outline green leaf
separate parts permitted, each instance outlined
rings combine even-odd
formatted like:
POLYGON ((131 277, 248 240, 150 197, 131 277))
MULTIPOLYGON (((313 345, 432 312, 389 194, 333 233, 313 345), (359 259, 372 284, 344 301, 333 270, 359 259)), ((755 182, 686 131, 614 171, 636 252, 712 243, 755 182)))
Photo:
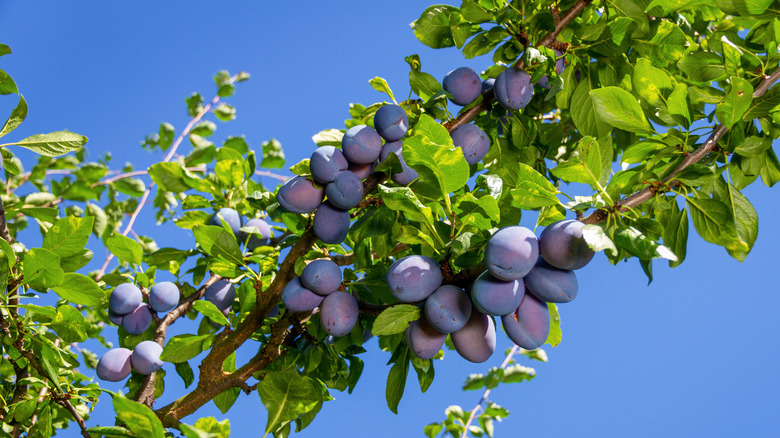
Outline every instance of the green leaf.
POLYGON ((98 426, 87 428, 87 432, 90 433, 90 436, 95 436, 113 438, 137 438, 137 435, 133 434, 129 429, 123 427, 117 426, 98 426))
POLYGON ((133 264, 140 265, 143 254, 143 249, 140 243, 132 239, 118 233, 112 235, 105 238, 104 242, 109 251, 121 260, 133 264))
POLYGON ((198 300, 193 303, 193 309, 202 314, 209 319, 215 323, 221 325, 229 325, 229 322, 223 313, 217 308, 215 304, 205 300, 198 300))
POLYGON ((688 104, 688 87, 683 84, 677 84, 672 92, 669 96, 667 102, 667 108, 670 114, 681 116, 689 125, 691 122, 691 117, 688 104))
POLYGON ((780 104, 780 86, 775 85, 771 89, 762 96, 757 99, 753 100, 748 110, 744 115, 744 120, 752 120, 756 118, 765 116, 774 111, 780 104))
POLYGON ((725 68, 721 56, 713 52, 706 52, 696 51, 688 54, 678 61, 677 67, 687 75, 692 80, 700 82, 708 82, 718 80, 725 77, 725 68))
POLYGON ((747 250, 728 250, 730 255, 741 262, 743 262, 752 248, 756 240, 758 233, 758 214, 752 205, 744 195, 733 185, 729 183, 726 187, 726 193, 721 198, 730 209, 733 217, 735 218, 735 225, 738 237, 747 244, 747 250))
POLYGON ((187 361, 182 361, 184 362, 179 362, 175 363, 175 369, 177 373, 181 377, 186 389, 194 382, 194 374, 192 369, 187 361))
POLYGON ((409 349, 405 347, 404 351, 391 368, 388 375, 386 386, 386 400, 389 408, 393 413, 398 414, 398 405, 404 393, 409 367, 409 349))
POLYGON ((208 339, 213 339, 214 335, 212 334, 195 335, 189 334, 185 334, 172 337, 165 346, 161 355, 161 359, 167 362, 178 363, 185 362, 199 355, 203 350, 204 342, 208 339))
POLYGON ((20 98, 19 102, 6 121, 3 126, 0 130, 0 138, 11 132, 19 126, 23 121, 26 117, 28 113, 28 107, 26 102, 24 98, 20 94, 20 98))
POLYGON ((285 156, 280 142, 273 138, 270 140, 262 143, 263 157, 260 166, 264 168, 280 168, 284 167, 285 161, 285 156))
POLYGON ((611 126, 602 119, 595 104, 595 102, 590 93, 592 89, 587 78, 581 81, 575 90, 571 98, 570 110, 573 122, 582 135, 588 135, 596 138, 600 138, 609 134, 612 130, 611 126))
POLYGON ((455 45, 450 26, 450 21, 449 17, 452 12, 459 12, 458 8, 447 5, 433 5, 424 10, 420 17, 410 24, 416 37, 424 44, 435 49, 441 48, 450 47, 455 45))
POLYGON ((117 419, 135 434, 140 437, 159 438, 164 438, 165 435, 163 425, 153 411, 146 406, 128 399, 120 395, 112 394, 114 408, 117 415, 117 419))
POLYGON ((672 207, 669 218, 664 224, 664 228, 662 236, 665 244, 674 252, 678 259, 677 261, 669 261, 669 267, 675 267, 682 263, 685 258, 687 250, 688 228, 689 228, 687 208, 679 209, 676 202, 672 202, 672 207))
POLYGON ((614 231, 614 242, 616 246, 643 260, 651 260, 657 258, 664 258, 674 262, 678 261, 677 256, 668 248, 655 242, 646 236, 637 229, 630 226, 621 226, 614 231))
POLYGON ((216 117, 221 121, 228 121, 236 119, 236 109, 232 105, 225 103, 221 103, 213 110, 216 117))
POLYGON ((433 218, 431 208, 422 204, 412 190, 408 187, 394 187, 392 188, 379 184, 378 189, 382 195, 382 199, 386 206, 392 210, 401 211, 411 220, 433 225, 433 218))
POLYGON ((611 86, 589 91, 590 96, 593 100, 593 104, 599 117, 607 123, 617 128, 631 132, 647 134, 653 132, 637 100, 628 92, 618 87, 611 86))
POLYGON ((184 169, 178 163, 170 162, 160 162, 150 166, 148 170, 150 178, 164 191, 178 193, 188 190, 190 187, 184 180, 184 169))
POLYGON ((218 422, 214 417, 205 417, 197 420, 194 425, 197 428, 213 435, 207 438, 229 438, 230 432, 230 424, 228 418, 218 422))
POLYGON ((46 134, 39 134, 31 136, 19 141, 0 146, 15 145, 23 147, 41 155, 53 157, 65 154, 79 149, 88 141, 87 137, 74 133, 66 131, 58 131, 46 134))
POLYGON ((500 211, 497 200, 490 196, 483 196, 477 199, 472 192, 468 192, 455 198, 453 204, 453 210, 456 214, 459 225, 470 225, 485 230, 492 228, 493 224, 500 222, 500 211))
POLYGON ((503 383, 519 383, 525 381, 530 381, 536 376, 536 372, 533 368, 527 367, 519 364, 509 365, 506 369, 505 367, 501 381, 503 383))
POLYGON ((738 236, 733 215, 728 207, 722 202, 710 198, 699 199, 690 196, 686 198, 694 225, 700 236, 707 241, 722 246, 731 251, 746 251, 750 249, 745 242, 738 236))
POLYGON ((639 51, 650 58, 655 66, 660 67, 665 67, 671 63, 676 62, 683 57, 689 44, 684 32, 673 22, 666 20, 661 20, 651 40, 645 44, 641 44, 640 40, 634 40, 635 45, 639 51))
POLYGON ((673 89, 672 80, 668 73, 664 70, 653 67, 650 61, 645 58, 639 58, 636 63, 632 77, 633 87, 643 100, 656 107, 663 103, 663 98, 673 89))
POLYGON ((408 326, 410 322, 414 321, 420 318, 421 311, 419 307, 407 304, 402 304, 387 308, 377 316, 372 329, 372 333, 376 336, 382 336, 395 334, 404 332, 408 326))
POLYGON ((772 146, 772 139, 767 137, 751 136, 744 140, 741 144, 737 145, 734 152, 745 157, 754 157, 762 154, 772 146))
POLYGON ((716 111, 716 115, 719 121, 726 127, 730 129, 736 123, 740 121, 752 102, 753 87, 746 80, 736 77, 730 78, 731 86, 723 102, 717 105, 716 111))
POLYGON ((558 346, 560 344, 562 337, 562 332, 560 326, 561 322, 560 317, 558 310, 557 305, 553 303, 547 303, 548 308, 550 315, 550 329, 548 337, 546 341, 549 344, 554 347, 558 346))
POLYGON ((324 146, 328 145, 333 146, 340 146, 344 133, 343 131, 336 129, 328 129, 319 132, 312 137, 313 142, 319 146, 324 146))
POLYGON ((67 216, 56 221, 46 234, 43 241, 43 248, 51 251, 63 258, 69 257, 81 253, 87 245, 89 237, 92 231, 94 221, 94 217, 88 216, 81 218, 71 216, 67 216))
POLYGON ((8 259, 9 267, 13 267, 17 262, 14 250, 8 242, 4 239, 0 239, 0 250, 6 257, 8 259))
POLYGON ((72 272, 64 273, 61 284, 52 288, 60 297, 76 304, 97 307, 101 306, 106 300, 106 295, 104 290, 100 288, 94 280, 82 274, 72 272))
POLYGON ((91 325, 85 318, 76 308, 66 304, 58 307, 56 317, 51 321, 50 326, 62 339, 65 343, 80 342, 85 342, 88 338, 87 332, 91 329, 91 325))
POLYGON ((235 235, 225 230, 221 227, 205 225, 197 225, 193 227, 193 232, 196 240, 203 250, 209 254, 216 257, 222 257, 236 265, 245 266, 235 235))
POLYGON ((403 156, 406 163, 417 171, 422 177, 415 184, 416 188, 429 185, 442 199, 452 192, 461 188, 467 183, 469 176, 469 167, 461 149, 452 147, 452 140, 447 130, 428 115, 423 114, 415 126, 412 136, 404 141, 403 156))
POLYGON ((599 182, 601 178, 602 166, 601 154, 598 141, 591 137, 584 137, 578 144, 575 151, 571 156, 569 160, 560 164, 551 170, 554 175, 568 182, 576 182, 588 184, 596 190, 599 186, 599 182))
POLYGON ((24 283, 29 285, 34 289, 40 292, 47 292, 47 289, 61 284, 64 277, 64 272, 60 266, 60 257, 56 254, 48 250, 41 248, 33 248, 28 251, 23 260, 24 283))
POLYGON ((606 233, 603 228, 597 225, 593 225, 589 224, 584 226, 582 229, 582 236, 590 248, 594 251, 605 251, 609 250, 613 255, 617 255, 617 249, 614 243, 606 233))
POLYGON ((411 70, 409 73, 409 80, 412 91, 425 101, 427 101, 442 90, 442 85, 431 75, 427 73, 415 70, 411 70))
POLYGON ((269 372, 262 381, 257 384, 257 392, 268 412, 268 416, 265 434, 277 431, 300 416, 314 409, 319 403, 323 401, 322 392, 311 378, 299 375, 296 371, 282 371, 280 372, 269 372))
POLYGON ((369 84, 376 90, 387 94, 395 104, 396 101, 394 95, 387 82, 384 78, 379 77, 375 77, 369 80, 369 84))

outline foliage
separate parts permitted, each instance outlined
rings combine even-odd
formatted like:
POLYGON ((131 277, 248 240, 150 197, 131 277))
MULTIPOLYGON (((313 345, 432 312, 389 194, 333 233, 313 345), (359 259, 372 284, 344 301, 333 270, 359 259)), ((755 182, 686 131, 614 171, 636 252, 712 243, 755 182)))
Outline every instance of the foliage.
MULTIPOLYGON (((460 7, 437 5, 426 8, 411 29, 422 43, 433 48, 457 47, 466 59, 490 55, 481 79, 494 78, 511 64, 525 69, 535 82, 547 76, 549 89, 536 85, 532 102, 520 111, 507 112, 488 90, 464 108, 453 107, 439 81, 423 71, 420 56, 408 55, 410 89, 417 97, 399 102, 409 115, 410 135, 404 140, 403 159, 420 177, 407 188, 387 179, 402 166, 397 157, 386 160, 364 181, 364 199, 352 212, 354 221, 343 244, 324 244, 310 230, 312 215, 285 212, 276 201, 277 188, 263 186, 254 175, 288 179, 265 170, 285 167, 282 145, 273 138, 254 150, 242 136, 230 137, 219 146, 208 140, 218 125, 236 119, 236 109, 226 101, 250 75, 220 71, 215 77, 216 94, 209 102, 197 93, 185 99, 190 121, 181 131, 164 122, 142 145, 163 157, 147 169, 111 169, 108 156, 90 162, 82 148, 88 138, 64 130, 0 144, 5 179, 0 212, 0 315, 3 436, 52 436, 60 428, 79 427, 83 436, 163 436, 174 428, 187 437, 228 436, 229 424, 205 417, 188 426, 178 421, 212 400, 227 413, 240 391, 257 392, 269 414, 265 432, 284 437, 309 425, 334 390, 351 392, 361 377, 364 334, 371 329, 388 355, 387 403, 395 413, 410 369, 414 369, 423 392, 432 384, 436 360, 420 360, 408 348, 401 332, 420 315, 418 307, 396 303, 383 279, 393 259, 414 253, 433 257, 445 267, 445 283, 467 286, 483 271, 483 249, 495 229, 517 224, 528 211, 540 227, 564 218, 568 211, 587 224, 583 235, 592 249, 603 252, 613 264, 635 257, 652 282, 652 260, 663 257, 673 268, 685 260, 690 218, 698 235, 744 261, 758 235, 758 216, 742 190, 759 179, 770 187, 780 181, 780 165, 771 140, 780 137, 780 88, 772 86, 779 76, 780 2, 767 0, 721 2, 537 0, 533 1, 464 0, 460 7), (165 345, 162 360, 175 364, 146 377, 132 374, 125 394, 109 393, 78 369, 95 367, 100 354, 76 346, 89 339, 112 343, 101 331, 108 320, 107 300, 116 285, 132 280, 145 294, 163 271, 175 279, 183 295, 177 308, 154 319, 153 327, 136 336, 119 329, 118 345, 129 348, 146 339, 165 345), (311 260, 328 257, 345 268, 343 286, 360 301, 361 317, 350 334, 329 339, 315 313, 274 312, 286 284, 311 260), (212 213, 230 207, 247 218, 265 218, 277 224, 270 244, 247 252, 227 224, 208 224, 212 213), (159 249, 152 236, 137 236, 132 227, 150 200, 159 225, 193 230, 193 245, 159 249), (471 121, 489 135, 491 148, 480 164, 469 165, 448 134, 471 121), (209 285, 225 277, 236 285, 237 296, 226 315, 201 299, 209 285), (193 359, 204 353, 195 387, 167 406, 155 406, 173 367, 188 388, 195 380, 193 359), (111 396, 117 415, 117 426, 87 428, 85 422, 97 402, 111 396), (205 315, 196 333, 166 338, 168 327, 181 317, 195 318, 205 315), (99 240, 111 254, 98 272, 83 272, 93 257, 89 241, 99 240), (21 163, 11 146, 21 146, 42 155, 36 163, 21 163), (248 363, 236 364, 235 350, 249 344, 258 352, 248 363), (41 246, 29 247, 18 239, 33 231, 42 234, 41 246), (36 305, 38 294, 57 295, 55 306, 36 305), (556 50, 564 54, 566 69, 556 72, 556 50), (572 196, 564 192, 586 189, 591 196, 572 196)), ((536 371, 513 362, 514 348, 502 366, 467 380, 464 390, 486 389, 481 401, 472 411, 450 406, 445 421, 425 427, 426 435, 493 436, 493 424, 510 413, 486 397, 497 384, 531 380, 536 371)), ((20 100, 0 130, 0 138, 10 134, 26 118, 28 106, 10 75, 0 70, 0 95, 17 95, 20 100)), ((367 105, 351 104, 345 128, 370 123, 381 103, 367 105)), ((339 145, 345 129, 333 128, 312 136, 318 146, 339 145)), ((551 304, 551 346, 561 340, 559 310, 551 304)), ((377 76, 369 84, 396 102, 389 83, 377 76)), ((307 174, 307 161, 289 167, 293 174, 307 174)), ((546 362, 543 349, 522 353, 546 362)), ((0 44, 0 57, 11 49, 0 44)))

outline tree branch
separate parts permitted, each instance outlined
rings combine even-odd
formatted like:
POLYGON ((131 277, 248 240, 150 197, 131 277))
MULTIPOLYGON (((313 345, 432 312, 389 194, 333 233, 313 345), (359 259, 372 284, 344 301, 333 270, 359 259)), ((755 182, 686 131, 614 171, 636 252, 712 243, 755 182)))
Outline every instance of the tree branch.
MULTIPOLYGON (((476 406, 470 411, 470 415, 464 427, 464 431, 461 438, 466 438, 468 435, 469 427, 482 405, 487 399, 491 391, 491 388, 487 388, 480 399, 476 406)), ((505 369, 513 357, 517 352, 519 348, 517 345, 513 345, 512 349, 510 351, 507 355, 500 367, 501 369, 505 369)))

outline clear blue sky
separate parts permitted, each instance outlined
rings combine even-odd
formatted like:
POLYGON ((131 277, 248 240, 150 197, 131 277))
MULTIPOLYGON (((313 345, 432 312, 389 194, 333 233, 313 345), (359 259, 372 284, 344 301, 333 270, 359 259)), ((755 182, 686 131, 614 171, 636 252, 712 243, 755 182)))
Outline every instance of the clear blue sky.
MULTIPOLYGON (((450 70, 466 64, 479 71, 491 65, 488 55, 465 63, 456 49, 434 51, 419 43, 408 26, 427 4, 409 0, 390 2, 188 2, 185 9, 180 2, 26 2, 0 1, 0 41, 12 47, 14 54, 0 59, 0 66, 14 77, 31 108, 27 120, 12 136, 18 138, 36 133, 67 129, 88 136, 92 157, 110 150, 117 168, 128 160, 143 169, 160 157, 140 150, 140 141, 166 120, 181 130, 187 121, 183 99, 195 90, 212 96, 212 75, 219 69, 250 71, 253 79, 239 86, 233 99, 239 119, 219 127, 216 138, 244 134, 253 148, 272 137, 282 142, 290 165, 310 155, 314 147, 310 136, 325 128, 342 128, 350 101, 368 104, 385 98, 367 84, 374 75, 386 78, 398 97, 409 93, 405 55, 420 53, 423 69, 440 79, 450 70)), ((760 231, 756 246, 742 265, 721 249, 691 235, 686 263, 672 270, 660 261, 654 264, 655 280, 649 287, 637 261, 612 267, 601 254, 579 274, 580 294, 574 302, 561 306, 563 341, 557 348, 546 347, 549 363, 523 363, 538 369, 535 381, 498 388, 490 397, 513 412, 507 420, 495 426, 498 436, 765 436, 780 429, 777 411, 780 382, 776 370, 780 361, 780 288, 775 277, 778 267, 777 195, 759 183, 745 191, 760 215, 760 231)), ((422 395, 412 372, 397 417, 387 409, 384 398, 388 354, 371 341, 363 377, 352 395, 335 392, 312 425, 297 436, 392 437, 421 435, 424 424, 442 420, 447 405, 474 406, 481 394, 459 390, 467 375, 500 365, 504 355, 497 352, 486 364, 473 365, 449 351, 445 361, 436 363, 436 379, 427 393, 422 395)), ((242 395, 228 415, 236 437, 256 436, 265 424, 265 412, 257 395, 242 395)), ((195 243, 189 232, 157 229, 149 208, 135 229, 158 238, 160 246, 188 247, 195 243)), ((162 406, 182 394, 181 380, 169 363, 162 406)), ((105 399, 87 424, 113 424, 110 400, 105 399)), ((225 418, 211 403, 198 414, 225 418)), ((16 102, 9 98, 0 100, 0 110, 6 115, 16 102)), ((510 342, 500 334, 499 351, 509 348, 510 342)), ((104 335, 115 340, 115 328, 107 328, 104 335)))

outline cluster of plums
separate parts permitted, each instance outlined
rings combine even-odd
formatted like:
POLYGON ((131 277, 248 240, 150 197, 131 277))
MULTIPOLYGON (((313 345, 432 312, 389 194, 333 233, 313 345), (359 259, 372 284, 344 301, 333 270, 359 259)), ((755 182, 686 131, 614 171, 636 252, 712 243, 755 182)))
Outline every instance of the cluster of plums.
POLYGON ((449 334, 456 351, 464 358, 473 362, 484 362, 493 354, 496 344, 496 331, 492 316, 500 316, 505 332, 516 345, 529 350, 539 348, 548 338, 550 323, 547 302, 564 303, 573 300, 577 296, 578 284, 574 270, 584 267, 592 258, 594 253, 582 237, 582 223, 574 220, 562 220, 546 226, 538 240, 531 230, 518 226, 505 227, 494 233, 485 248, 484 262, 487 269, 472 283, 469 294, 456 285, 442 285, 443 277, 438 263, 429 257, 417 255, 407 256, 395 262, 387 272, 387 283, 396 298, 403 303, 422 303, 423 313, 420 319, 411 323, 406 331, 407 344, 417 356, 423 359, 430 359, 438 353, 449 334))
POLYGON ((342 281, 342 273, 338 265, 329 259, 318 259, 307 264, 300 276, 296 277, 287 284, 282 293, 282 300, 287 310, 295 312, 311 311, 318 307, 321 324, 325 332, 334 337, 343 336, 351 332, 358 319, 359 311, 357 301, 350 293, 340 290, 342 281))
MULTIPOLYGON (((176 284, 169 282, 160 282, 150 288, 148 296, 148 304, 143 301, 143 295, 140 289, 132 283, 124 283, 115 287, 109 299, 109 320, 113 323, 121 326, 129 333, 135 335, 143 333, 150 325, 152 321, 152 312, 167 312, 179 304, 180 292, 176 284)), ((132 351, 126 348, 114 348, 105 353, 98 362, 96 371, 99 378, 108 381, 118 381, 127 377, 133 369, 144 376, 153 373, 162 367, 160 356, 163 347, 152 341, 143 341, 136 345, 132 351)))

